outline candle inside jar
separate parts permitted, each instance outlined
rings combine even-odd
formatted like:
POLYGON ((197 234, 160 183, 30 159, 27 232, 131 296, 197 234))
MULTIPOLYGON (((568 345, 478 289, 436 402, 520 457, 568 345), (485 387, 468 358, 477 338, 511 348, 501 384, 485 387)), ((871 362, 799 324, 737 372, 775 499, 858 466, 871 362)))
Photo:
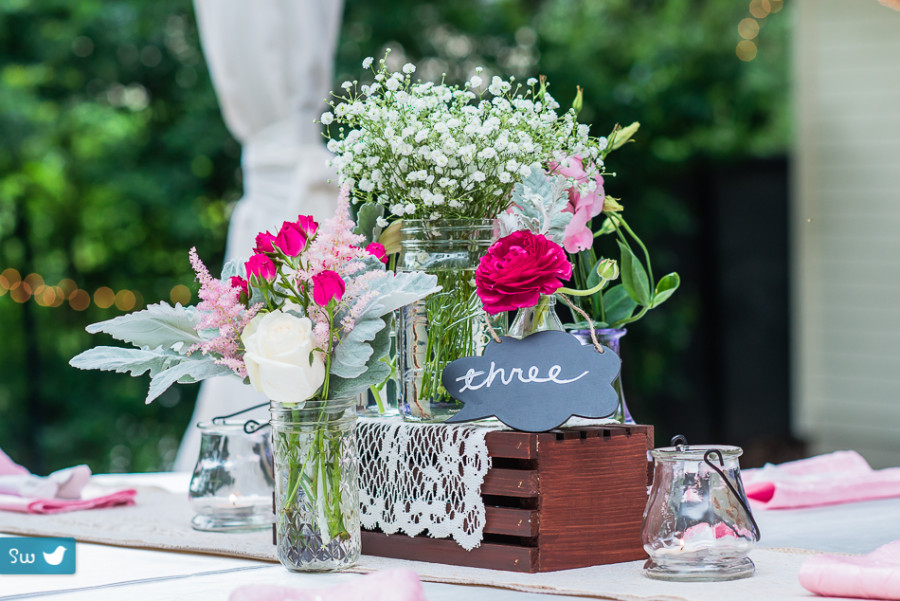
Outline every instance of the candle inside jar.
POLYGON ((654 553, 662 555, 678 555, 696 553, 717 549, 735 550, 752 548, 755 539, 752 533, 739 526, 730 526, 720 521, 714 526, 704 522, 688 528, 681 537, 675 537, 672 546, 656 549, 654 553))

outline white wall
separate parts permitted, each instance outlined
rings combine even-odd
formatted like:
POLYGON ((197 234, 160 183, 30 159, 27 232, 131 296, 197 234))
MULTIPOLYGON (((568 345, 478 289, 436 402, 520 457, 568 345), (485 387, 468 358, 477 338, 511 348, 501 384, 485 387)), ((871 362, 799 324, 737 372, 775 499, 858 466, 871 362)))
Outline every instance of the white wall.
POLYGON ((852 447, 865 455, 874 466, 900 465, 900 13, 882 6, 875 0, 795 0, 795 105, 796 127, 793 183, 792 232, 793 237, 792 316, 794 343, 794 430, 811 444, 814 453, 852 447))

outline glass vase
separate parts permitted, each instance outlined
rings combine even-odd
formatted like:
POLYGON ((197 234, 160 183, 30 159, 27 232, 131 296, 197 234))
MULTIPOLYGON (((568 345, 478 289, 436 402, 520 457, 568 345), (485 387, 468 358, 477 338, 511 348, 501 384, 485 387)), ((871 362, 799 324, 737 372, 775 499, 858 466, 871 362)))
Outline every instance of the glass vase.
POLYGON ((480 356, 490 339, 487 319, 498 334, 503 334, 505 314, 491 318, 484 312, 482 303, 476 294, 475 271, 481 258, 492 244, 494 232, 492 219, 452 219, 438 221, 404 220, 401 230, 401 249, 397 265, 397 272, 422 271, 435 275, 442 291, 400 309, 398 364, 400 383, 400 413, 405 420, 419 422, 442 422, 460 410, 462 404, 450 396, 440 382, 444 366, 457 359, 468 356, 480 356))
POLYGON ((390 342, 389 353, 383 360, 389 364, 391 372, 385 381, 379 384, 371 386, 358 395, 357 404, 357 414, 360 418, 383 417, 395 416, 399 414, 398 400, 399 394, 399 384, 397 372, 397 327, 399 311, 393 311, 385 320, 389 329, 389 338, 390 342))
POLYGON ((541 294, 537 304, 532 307, 520 308, 509 329, 507 336, 514 338, 521 339, 531 334, 542 331, 564 331, 564 328, 556 313, 556 296, 541 294))
MULTIPOLYGON (((595 330, 596 338, 602 345, 610 349, 621 357, 620 347, 621 339, 628 331, 624 328, 599 328, 595 330)), ((634 424, 635 422, 631 415, 626 403, 622 381, 621 369, 619 374, 611 384, 616 391, 618 396, 618 407, 615 414, 609 417, 621 423, 628 424, 634 424)), ((590 330, 574 330, 570 333, 577 338, 583 344, 593 344, 591 336, 590 330)))
POLYGON ((203 422, 196 425, 201 432, 200 453, 191 478, 189 490, 189 504, 196 514, 190 523, 195 530, 214 532, 236 532, 257 530, 272 527, 271 498, 274 483, 270 432, 266 429, 248 433, 244 429, 245 420, 217 420, 212 422, 203 422))
POLYGON ((322 401, 318 400, 295 404, 270 403, 275 470, 275 517, 277 554, 281 563, 290 571, 333 571, 348 567, 358 560, 361 550, 358 475, 358 458, 356 446, 356 397, 322 401))

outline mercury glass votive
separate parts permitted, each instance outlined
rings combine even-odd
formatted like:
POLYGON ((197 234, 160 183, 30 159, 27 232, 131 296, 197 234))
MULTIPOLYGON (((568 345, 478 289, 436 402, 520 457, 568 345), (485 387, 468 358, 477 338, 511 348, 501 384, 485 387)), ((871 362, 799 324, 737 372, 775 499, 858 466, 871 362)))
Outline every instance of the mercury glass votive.
POLYGON ((681 445, 651 450, 655 462, 653 483, 643 519, 642 541, 649 558, 644 566, 645 575, 655 579, 677 581, 711 581, 740 579, 754 575, 755 566, 747 555, 759 539, 759 530, 749 509, 740 476, 738 459, 743 450, 733 446, 690 446, 681 445))
POLYGON ((193 528, 200 531, 223 532, 248 531, 270 528, 274 518, 272 511, 274 483, 270 430, 266 428, 253 432, 244 432, 245 421, 221 421, 198 423, 201 434, 200 454, 191 479, 189 495, 190 505, 196 514, 191 523, 193 528))

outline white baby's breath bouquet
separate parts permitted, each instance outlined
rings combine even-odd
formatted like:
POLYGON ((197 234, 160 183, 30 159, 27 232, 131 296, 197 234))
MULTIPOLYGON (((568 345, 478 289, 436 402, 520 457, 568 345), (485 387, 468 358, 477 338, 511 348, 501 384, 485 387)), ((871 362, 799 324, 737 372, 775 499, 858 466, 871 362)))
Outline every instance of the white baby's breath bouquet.
POLYGON ((373 58, 367 58, 362 65, 374 75, 372 83, 344 82, 341 92, 332 94, 331 110, 322 115, 329 149, 336 155, 332 162, 343 184, 351 184, 355 202, 371 202, 383 207, 377 226, 384 227, 393 219, 493 218, 508 207, 513 186, 547 165, 577 154, 598 169, 602 168, 601 154, 607 140, 589 137, 589 127, 576 121, 580 92, 574 107, 559 114, 559 105, 549 93, 545 80, 532 78, 523 83, 495 76, 486 82, 481 68, 462 86, 413 80, 416 67, 408 63, 398 72, 391 72, 383 58, 375 68, 373 58))

